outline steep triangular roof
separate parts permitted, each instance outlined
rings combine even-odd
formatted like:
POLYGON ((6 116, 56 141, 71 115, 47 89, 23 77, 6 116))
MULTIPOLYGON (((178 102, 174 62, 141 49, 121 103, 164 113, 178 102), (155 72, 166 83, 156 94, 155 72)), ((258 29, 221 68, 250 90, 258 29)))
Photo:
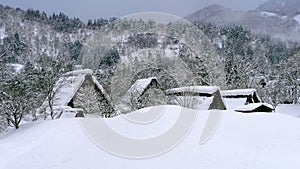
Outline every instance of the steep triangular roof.
MULTIPOLYGON (((56 84, 54 88, 55 93, 54 98, 54 106, 60 107, 65 106, 69 105, 68 104, 75 95, 79 89, 81 87, 87 76, 91 76, 92 81, 95 85, 101 92, 108 101, 109 101, 109 99, 108 95, 102 86, 93 75, 92 76, 93 71, 89 69, 84 69, 82 70, 77 70, 65 73, 65 74, 60 77, 56 84)), ((48 106, 47 99, 43 104, 44 108, 48 106)))
POLYGON ((157 83, 157 78, 155 77, 149 77, 151 78, 140 79, 135 82, 130 88, 127 92, 126 95, 129 96, 133 95, 138 98, 139 97, 140 97, 153 81, 156 81, 157 83))

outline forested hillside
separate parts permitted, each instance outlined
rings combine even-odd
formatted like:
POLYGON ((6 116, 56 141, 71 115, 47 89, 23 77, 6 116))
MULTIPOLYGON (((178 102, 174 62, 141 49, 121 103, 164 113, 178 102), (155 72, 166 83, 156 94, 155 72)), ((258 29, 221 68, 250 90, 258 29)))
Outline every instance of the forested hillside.
MULTIPOLYGON (((47 97, 51 96, 54 84, 63 73, 77 68, 83 62, 79 52, 86 44, 87 40, 111 22, 115 30, 120 30, 127 26, 138 25, 146 28, 155 25, 155 22, 147 22, 141 21, 137 22, 129 21, 119 24, 112 23, 117 18, 89 20, 87 25, 77 18, 69 18, 62 13, 48 16, 43 12, 31 10, 24 11, 0 5, 0 67, 1 71, 0 94, 1 108, 0 114, 0 126, 6 127, 8 119, 9 124, 14 125, 24 117, 30 119, 46 118, 46 114, 37 114, 36 110, 47 97)), ((220 71, 225 73, 226 78, 224 83, 219 85, 223 89, 250 88, 257 88, 264 101, 277 105, 281 103, 297 103, 300 93, 300 43, 275 39, 268 35, 256 34, 241 26, 235 25, 218 26, 208 23, 195 22, 196 26, 203 31, 215 48, 224 65, 220 71)), ((198 78, 197 85, 213 85, 208 82, 205 67, 207 63, 202 63, 204 56, 198 56, 181 42, 174 38, 145 32, 145 34, 132 35, 122 42, 106 51, 105 57, 100 60, 94 68, 99 81, 109 92, 109 87, 116 68, 116 64, 129 53, 134 50, 153 48, 168 50, 176 53, 175 55, 185 61, 198 78)), ((153 76, 162 76, 165 81, 170 80, 163 69, 152 69, 140 73, 135 79, 153 76)), ((164 89, 177 86, 162 81, 164 89)))
POLYGON ((297 103, 299 98, 300 58, 300 46, 298 42, 284 42, 278 39, 275 39, 268 35, 258 34, 254 34, 246 28, 234 25, 220 26, 218 27, 212 24, 196 23, 215 45, 218 52, 224 60, 226 75, 226 88, 234 89, 237 88, 257 88, 264 101, 277 105, 279 103, 297 103))

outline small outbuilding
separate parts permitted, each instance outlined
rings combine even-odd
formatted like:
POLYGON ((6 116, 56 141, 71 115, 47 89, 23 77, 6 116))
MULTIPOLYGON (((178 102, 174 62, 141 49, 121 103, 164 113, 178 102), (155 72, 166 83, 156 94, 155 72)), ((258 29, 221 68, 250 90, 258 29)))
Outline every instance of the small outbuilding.
POLYGON ((179 105, 183 107, 202 110, 209 110, 213 109, 222 110, 226 110, 226 107, 221 96, 221 94, 219 88, 214 86, 187 86, 185 87, 176 88, 170 89, 165 91, 167 97, 168 103, 168 104, 179 105))
POLYGON ((272 105, 265 103, 252 103, 245 105, 241 107, 239 107, 234 111, 246 113, 261 112, 273 112, 274 109, 272 105))
POLYGON ((237 89, 233 90, 227 90, 221 91, 221 92, 223 99, 225 102, 227 109, 232 110, 237 109, 235 108, 239 107, 252 103, 260 103, 262 102, 256 91, 256 89, 237 89))

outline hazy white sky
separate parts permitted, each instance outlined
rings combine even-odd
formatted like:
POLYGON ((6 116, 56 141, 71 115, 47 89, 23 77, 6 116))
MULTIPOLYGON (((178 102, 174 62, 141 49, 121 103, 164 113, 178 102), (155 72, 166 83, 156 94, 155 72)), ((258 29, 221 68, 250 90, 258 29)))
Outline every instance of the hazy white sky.
POLYGON ((26 9, 30 8, 35 9, 39 9, 40 11, 44 11, 48 14, 62 12, 66 14, 71 17, 77 17, 85 21, 88 19, 100 18, 101 17, 107 18, 115 16, 115 17, 119 17, 130 14, 140 12, 161 12, 168 13, 179 16, 183 17, 206 6, 210 4, 219 4, 229 8, 245 10, 254 9, 268 0, 0 0, 0 4, 9 6, 14 7, 19 7, 22 9, 26 9))

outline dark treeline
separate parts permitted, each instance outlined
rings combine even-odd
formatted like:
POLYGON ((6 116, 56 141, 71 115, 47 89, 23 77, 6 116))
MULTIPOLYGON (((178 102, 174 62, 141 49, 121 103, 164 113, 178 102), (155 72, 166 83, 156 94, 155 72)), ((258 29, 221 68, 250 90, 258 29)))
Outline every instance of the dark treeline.
POLYGON ((29 9, 25 12, 24 19, 27 20, 41 22, 48 24, 55 30, 61 32, 73 33, 78 31, 81 28, 85 28, 97 30, 111 22, 115 20, 117 18, 113 17, 108 19, 103 18, 91 20, 88 20, 87 24, 83 23, 79 18, 70 18, 66 15, 63 13, 55 14, 55 13, 49 16, 49 18, 45 12, 41 12, 38 10, 29 9))

